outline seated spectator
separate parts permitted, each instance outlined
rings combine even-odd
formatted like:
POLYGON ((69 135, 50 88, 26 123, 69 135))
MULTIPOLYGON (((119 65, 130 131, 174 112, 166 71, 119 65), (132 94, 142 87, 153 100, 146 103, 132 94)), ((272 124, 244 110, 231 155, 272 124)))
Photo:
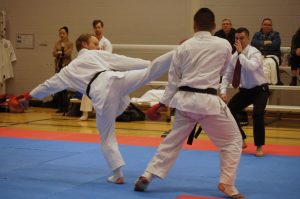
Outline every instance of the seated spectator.
POLYGON ((281 63, 281 53, 280 49, 281 43, 281 39, 279 33, 279 32, 274 31, 272 27, 272 21, 270 18, 267 18, 263 19, 260 31, 255 33, 252 39, 251 44, 253 46, 257 48, 262 54, 264 58, 263 59, 263 64, 266 77, 269 84, 283 85, 283 84, 280 79, 279 70, 279 66, 281 63))
POLYGON ((232 24, 230 19, 223 19, 222 22, 221 27, 222 25, 222 29, 218 30, 214 35, 224 39, 228 40, 232 47, 232 55, 235 51, 235 45, 234 47, 235 39, 235 30, 236 29, 232 28, 232 24))
POLYGON ((292 39, 291 46, 290 60, 289 60, 291 67, 292 79, 290 83, 291 86, 296 86, 297 84, 297 69, 300 68, 300 26, 294 35, 292 39))

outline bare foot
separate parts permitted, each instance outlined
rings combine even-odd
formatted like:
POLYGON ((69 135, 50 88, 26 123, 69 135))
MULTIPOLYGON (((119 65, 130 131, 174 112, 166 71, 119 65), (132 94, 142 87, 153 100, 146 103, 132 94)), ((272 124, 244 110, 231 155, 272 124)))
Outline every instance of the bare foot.
POLYGON ((261 146, 257 146, 256 155, 257 157, 261 157, 264 156, 263 149, 263 147, 261 146))
POLYGON ((125 182, 124 177, 119 177, 116 179, 115 180, 114 176, 112 176, 108 178, 107 181, 111 183, 118 184, 124 184, 125 182))
POLYGON ((223 192, 225 194, 231 198, 234 199, 246 198, 245 197, 243 194, 238 193, 238 191, 235 186, 231 185, 228 185, 223 183, 219 183, 218 187, 219 191, 223 192))

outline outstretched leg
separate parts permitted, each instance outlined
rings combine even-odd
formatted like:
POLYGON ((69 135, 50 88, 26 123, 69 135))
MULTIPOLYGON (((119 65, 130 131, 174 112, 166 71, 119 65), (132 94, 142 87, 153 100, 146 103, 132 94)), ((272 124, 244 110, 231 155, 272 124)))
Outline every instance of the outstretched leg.
POLYGON ((150 66, 147 68, 139 70, 134 70, 125 72, 125 78, 119 79, 121 80, 120 85, 120 92, 121 92, 123 96, 127 95, 132 92, 143 86, 153 80, 159 77, 168 71, 170 66, 173 54, 173 50, 157 58, 152 61, 150 66))

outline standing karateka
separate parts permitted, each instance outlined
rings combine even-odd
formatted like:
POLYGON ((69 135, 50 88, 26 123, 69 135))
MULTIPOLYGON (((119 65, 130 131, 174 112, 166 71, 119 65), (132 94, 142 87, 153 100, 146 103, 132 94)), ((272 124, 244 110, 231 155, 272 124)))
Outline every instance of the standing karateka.
POLYGON ((218 187, 220 191, 233 198, 243 198, 235 186, 235 182, 237 169, 240 159, 242 148, 242 138, 239 132, 239 129, 230 111, 220 97, 217 96, 217 89, 219 86, 220 75, 223 75, 231 59, 231 46, 227 40, 217 37, 211 35, 215 27, 215 18, 213 12, 207 8, 202 8, 194 15, 194 27, 195 33, 193 37, 182 44, 178 47, 174 54, 169 71, 168 82, 164 95, 158 104, 151 108, 148 112, 150 117, 155 118, 157 114, 165 105, 176 109, 174 120, 170 134, 165 138, 158 148, 157 152, 153 158, 149 163, 143 175, 139 177, 135 185, 135 191, 145 191, 150 182, 153 177, 164 178, 173 165, 186 139, 194 127, 196 123, 200 123, 203 129, 220 151, 221 174, 218 187))

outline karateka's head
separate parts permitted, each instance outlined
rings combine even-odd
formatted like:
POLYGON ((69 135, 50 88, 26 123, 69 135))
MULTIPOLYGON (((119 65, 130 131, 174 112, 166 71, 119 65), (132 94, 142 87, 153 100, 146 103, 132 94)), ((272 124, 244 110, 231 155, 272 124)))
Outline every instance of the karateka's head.
POLYGON ((250 41, 249 34, 249 30, 247 28, 241 27, 237 29, 235 35, 235 41, 240 41, 241 45, 242 45, 242 49, 244 49, 249 45, 250 41))
POLYGON ((100 39, 101 39, 103 35, 103 31, 104 25, 103 21, 102 21, 98 19, 97 19, 93 21, 93 26, 94 32, 97 38, 100 39))
POLYGON ((202 8, 197 11, 197 12, 194 16, 194 30, 195 32, 200 31, 206 31, 213 32, 216 26, 215 23, 215 16, 213 12, 210 9, 206 8, 202 8))
POLYGON ((99 40, 96 38, 97 37, 91 34, 83 34, 79 36, 76 41, 76 48, 78 52, 82 49, 84 48, 90 50, 100 50, 99 47, 99 40))

